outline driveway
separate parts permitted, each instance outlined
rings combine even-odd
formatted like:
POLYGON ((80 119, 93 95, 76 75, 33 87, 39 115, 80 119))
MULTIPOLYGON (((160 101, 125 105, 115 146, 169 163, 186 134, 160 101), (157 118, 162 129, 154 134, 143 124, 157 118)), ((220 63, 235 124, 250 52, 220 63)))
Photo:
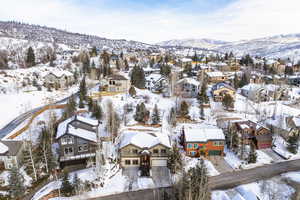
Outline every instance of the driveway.
POLYGON ((230 172, 234 171, 233 167, 232 169, 231 167, 224 159, 224 157, 218 156, 212 156, 208 158, 209 162, 210 160, 211 162, 214 166, 217 171, 221 174, 223 173, 230 172))
POLYGON ((171 185, 171 175, 169 169, 166 167, 152 167, 152 178, 154 182, 156 188, 157 187, 166 187, 171 185))

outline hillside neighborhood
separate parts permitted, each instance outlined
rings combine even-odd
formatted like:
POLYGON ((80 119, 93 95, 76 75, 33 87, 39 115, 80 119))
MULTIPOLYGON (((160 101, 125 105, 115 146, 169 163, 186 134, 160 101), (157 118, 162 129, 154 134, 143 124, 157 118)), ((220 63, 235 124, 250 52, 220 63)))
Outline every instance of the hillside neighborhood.
MULTIPOLYGON (((3 108, 2 127, 20 114, 30 112, 21 122, 11 129, 2 129, 0 145, 1 187, 1 199, 58 199, 62 197, 69 199, 88 199, 125 192, 137 191, 147 189, 164 188, 160 193, 160 199, 184 199, 187 194, 192 199, 271 199, 275 195, 281 199, 287 199, 298 193, 300 172, 287 173, 255 182, 241 182, 235 187, 227 186, 225 181, 221 189, 215 190, 210 181, 212 177, 218 177, 226 173, 232 173, 299 159, 300 109, 299 100, 300 63, 289 59, 257 57, 247 55, 240 57, 231 52, 215 52, 190 48, 170 48, 156 47, 152 49, 141 49, 98 47, 74 48, 52 44, 45 50, 26 45, 23 56, 25 60, 20 63, 10 49, 1 50, 1 101, 8 109, 3 108), (6 96, 19 98, 17 102, 4 100, 6 96)), ((14 40, 18 39, 0 38, 0 40, 14 40)))

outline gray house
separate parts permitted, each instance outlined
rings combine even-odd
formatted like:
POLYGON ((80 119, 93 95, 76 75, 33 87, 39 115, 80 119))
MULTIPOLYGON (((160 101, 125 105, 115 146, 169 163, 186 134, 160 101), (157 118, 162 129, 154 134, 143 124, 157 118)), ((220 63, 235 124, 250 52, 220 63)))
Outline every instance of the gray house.
POLYGON ((0 169, 11 169, 13 166, 20 167, 20 161, 22 156, 22 152, 24 148, 23 142, 21 141, 0 141, 0 169))
POLYGON ((97 137, 99 130, 99 121, 91 119, 75 115, 75 116, 66 120, 59 124, 56 138, 59 144, 59 161, 62 167, 67 165, 80 164, 85 163, 89 159, 94 159, 96 150, 97 142, 97 137))
POLYGON ((177 82, 175 86, 175 90, 181 94, 183 98, 192 98, 197 97, 197 96, 199 92, 200 86, 200 82, 192 78, 183 78, 177 82))

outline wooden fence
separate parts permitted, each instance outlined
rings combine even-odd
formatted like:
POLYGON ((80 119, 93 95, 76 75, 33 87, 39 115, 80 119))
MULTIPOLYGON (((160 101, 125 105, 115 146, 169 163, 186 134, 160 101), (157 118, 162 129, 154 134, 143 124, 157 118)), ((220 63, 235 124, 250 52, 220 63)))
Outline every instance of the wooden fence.
POLYGON ((44 112, 48 110, 55 109, 61 109, 65 108, 66 105, 64 104, 60 104, 62 105, 49 105, 45 106, 36 112, 32 115, 29 121, 24 127, 17 131, 13 134, 8 137, 8 139, 13 139, 15 138, 24 132, 27 131, 34 120, 34 119, 44 112))

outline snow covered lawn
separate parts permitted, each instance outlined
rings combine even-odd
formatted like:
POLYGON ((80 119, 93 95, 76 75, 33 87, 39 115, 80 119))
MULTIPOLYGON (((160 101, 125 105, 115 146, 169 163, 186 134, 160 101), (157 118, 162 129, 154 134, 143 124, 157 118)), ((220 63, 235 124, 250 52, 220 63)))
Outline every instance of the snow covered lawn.
POLYGON ((267 164, 271 164, 273 161, 273 159, 263 152, 259 150, 256 150, 257 156, 257 162, 255 163, 247 164, 247 162, 240 159, 239 159, 237 155, 231 151, 227 149, 225 149, 226 156, 224 158, 227 163, 234 169, 246 169, 253 168, 267 164))
POLYGON ((293 181, 300 183, 300 172, 289 172, 291 173, 282 174, 283 177, 291 179, 293 181))
MULTIPOLYGON (((185 157, 185 161, 186 165, 185 166, 185 170, 187 171, 192 168, 196 167, 196 166, 199 162, 200 159, 198 158, 193 158, 185 157)), ((208 160, 204 160, 204 163, 207 169, 209 177, 210 176, 215 176, 220 174, 215 168, 213 164, 208 160)))

